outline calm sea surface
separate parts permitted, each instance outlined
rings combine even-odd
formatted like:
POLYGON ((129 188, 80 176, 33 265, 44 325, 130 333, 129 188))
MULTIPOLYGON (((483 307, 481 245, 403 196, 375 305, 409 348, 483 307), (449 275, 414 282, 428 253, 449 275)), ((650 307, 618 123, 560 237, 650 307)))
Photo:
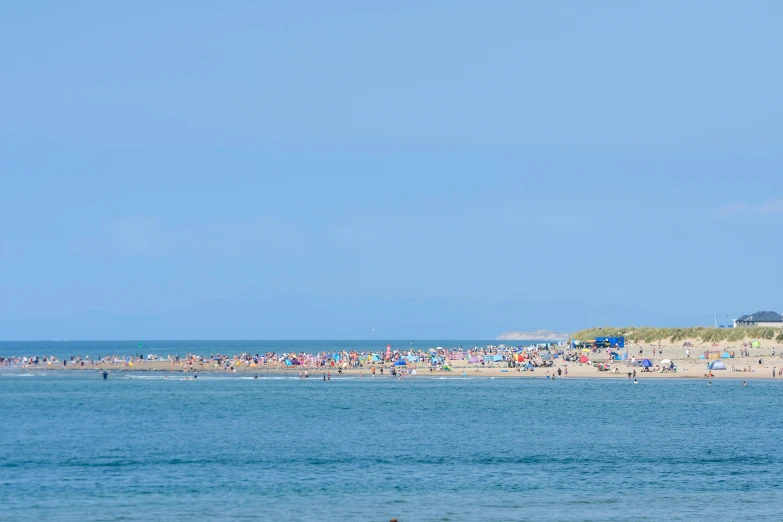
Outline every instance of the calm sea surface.
MULTIPOLYGON (((0 341, 0 357, 45 356, 54 356, 59 359, 72 356, 93 357, 112 355, 153 354, 161 356, 194 353, 198 355, 220 354, 231 355, 244 353, 261 354, 268 352, 284 353, 297 352, 316 353, 326 351, 355 350, 384 351, 389 343, 394 350, 424 350, 439 346, 447 348, 462 346, 466 348, 501 343, 493 340, 308 340, 286 340, 282 341, 258 340, 201 341, 183 340, 158 341, 0 341)), ((528 345, 539 341, 504 341, 509 346, 528 345)))
POLYGON ((200 375, 195 381, 181 381, 181 374, 115 372, 104 382, 96 372, 49 372, 0 371, 0 519, 17 521, 292 520, 414 521, 621 520, 780 520, 783 495, 783 453, 780 449, 783 383, 757 380, 742 388, 741 381, 718 381, 710 388, 703 380, 641 380, 638 386, 623 380, 478 379, 417 377, 399 381, 389 378, 334 378, 328 382, 279 376, 200 375))

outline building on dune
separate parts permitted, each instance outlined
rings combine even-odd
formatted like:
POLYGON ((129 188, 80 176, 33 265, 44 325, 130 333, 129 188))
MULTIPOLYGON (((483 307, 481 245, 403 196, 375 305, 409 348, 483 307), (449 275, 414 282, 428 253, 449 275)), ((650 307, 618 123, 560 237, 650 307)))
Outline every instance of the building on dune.
POLYGON ((772 311, 761 311, 748 315, 744 315, 734 320, 734 327, 764 327, 783 328, 783 315, 772 311))

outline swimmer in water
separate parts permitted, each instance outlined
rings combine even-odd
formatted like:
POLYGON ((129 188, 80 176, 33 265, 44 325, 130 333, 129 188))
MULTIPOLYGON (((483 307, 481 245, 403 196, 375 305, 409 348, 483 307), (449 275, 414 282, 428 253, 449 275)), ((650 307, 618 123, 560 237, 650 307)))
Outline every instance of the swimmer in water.
POLYGON ((711 386, 712 384, 711 380, 708 384, 708 386, 711 386))
POLYGON ((747 384, 744 380, 742 384, 743 386, 747 386, 747 384))
POLYGON ((638 384, 638 383, 637 379, 634 379, 634 384, 638 384))
POLYGON ((466 373, 467 372, 463 371, 462 376, 465 377, 466 377, 466 373))

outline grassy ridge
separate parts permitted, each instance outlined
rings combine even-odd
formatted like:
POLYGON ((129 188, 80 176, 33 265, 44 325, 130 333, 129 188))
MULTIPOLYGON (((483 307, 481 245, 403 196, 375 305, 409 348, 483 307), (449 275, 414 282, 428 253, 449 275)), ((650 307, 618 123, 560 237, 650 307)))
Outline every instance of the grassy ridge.
POLYGON ((572 339, 585 340, 593 339, 598 336, 623 336, 630 341, 648 343, 658 341, 666 341, 672 343, 677 343, 689 339, 695 339, 705 343, 722 342, 739 342, 744 340, 763 339, 769 340, 774 339, 778 342, 783 342, 783 331, 775 328, 763 327, 733 328, 697 327, 681 328, 626 327, 625 327, 604 327, 587 329, 576 332, 572 335, 572 339))

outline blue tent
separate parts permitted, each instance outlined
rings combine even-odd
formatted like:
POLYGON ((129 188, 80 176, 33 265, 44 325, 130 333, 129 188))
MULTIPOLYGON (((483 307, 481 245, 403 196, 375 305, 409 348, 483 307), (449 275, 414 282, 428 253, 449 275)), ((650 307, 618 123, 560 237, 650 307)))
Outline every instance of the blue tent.
POLYGON ((399 366, 406 365, 406 361, 402 359, 400 359, 394 363, 395 366, 399 366))
POLYGON ((711 370, 726 370, 726 367, 723 361, 711 361, 708 365, 708 369, 711 370))
POLYGON ((721 358, 729 358, 731 357, 729 352, 724 352, 721 356, 721 358))
POLYGON ((641 364, 641 366, 646 368, 651 367, 653 366, 652 362, 648 359, 644 359, 641 364))
POLYGON ((595 340, 597 346, 609 347, 613 347, 624 348, 624 344, 625 342, 624 337, 596 337, 595 340))

